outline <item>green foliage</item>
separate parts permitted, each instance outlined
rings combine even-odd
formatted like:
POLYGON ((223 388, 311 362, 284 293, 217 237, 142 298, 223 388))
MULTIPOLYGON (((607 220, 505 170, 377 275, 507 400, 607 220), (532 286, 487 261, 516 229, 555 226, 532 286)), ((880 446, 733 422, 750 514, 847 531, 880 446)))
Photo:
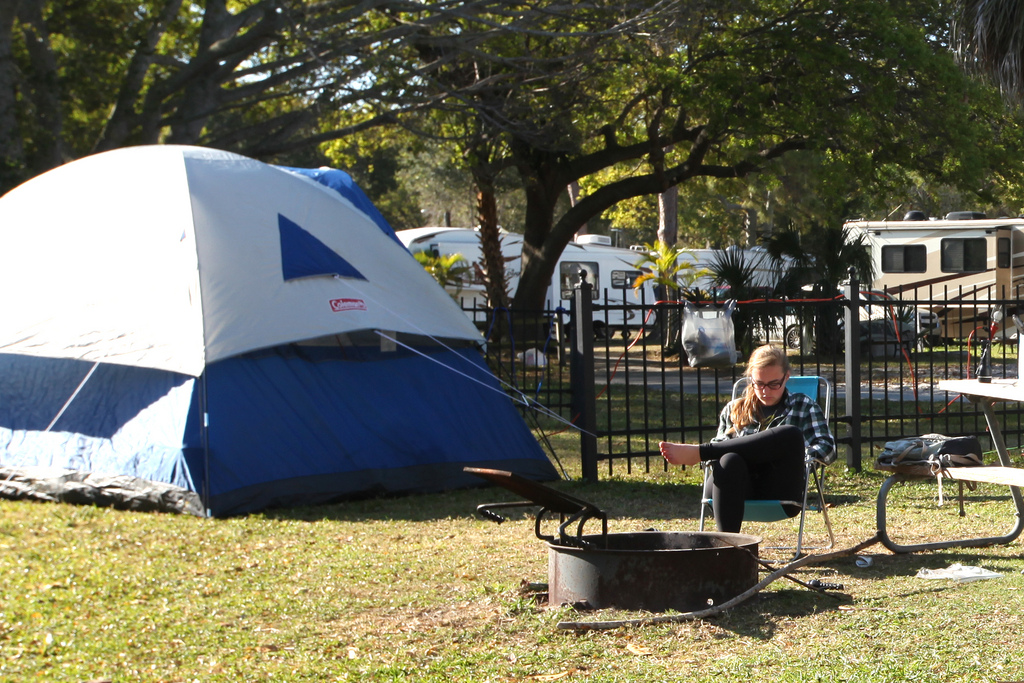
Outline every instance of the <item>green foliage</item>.
MULTIPOLYGON (((716 141, 721 159, 756 150, 763 152, 785 131, 805 137, 809 145, 761 165, 759 171, 740 178, 729 174, 698 176, 680 186, 680 234, 682 243, 698 246, 750 245, 781 228, 809 234, 821 225, 838 225, 851 216, 887 214, 902 206, 901 212, 929 201, 920 188, 943 194, 963 188, 945 211, 972 206, 993 206, 990 215, 1016 214, 1021 186, 1019 167, 1002 156, 1010 150, 1022 150, 1016 114, 1002 107, 996 92, 963 76, 946 48, 947 17, 939 5, 909 2, 871 8, 862 3, 823 6, 746 3, 745 21, 713 26, 683 53, 688 59, 680 86, 686 89, 687 113, 717 128, 745 133, 716 141), (778 21, 769 25, 767 15, 774 12, 778 21), (702 48, 713 57, 701 61, 702 48)), ((690 147, 668 151, 665 163, 690 155, 690 147)), ((622 164, 618 174, 636 173, 636 166, 622 164)))
MULTIPOLYGON (((659 214, 656 195, 647 195, 623 200, 605 212, 602 216, 608 220, 609 228, 623 231, 628 244, 642 244, 656 242, 659 225, 659 214)), ((596 187, 597 179, 591 179, 586 185, 596 187)))
POLYGON ((738 249, 727 249, 714 252, 709 270, 713 276, 713 281, 716 286, 726 288, 730 299, 743 300, 755 298, 764 294, 755 291, 757 270, 760 265, 757 259, 738 249))
POLYGON ((407 133, 387 127, 378 127, 330 143, 322 147, 324 162, 333 167, 343 169, 350 174, 359 186, 371 199, 391 226, 397 230, 424 226, 418 187, 406 181, 403 172, 411 149, 417 141, 407 133))
POLYGON ((633 266, 644 271, 633 284, 634 289, 639 290, 645 283, 650 282, 657 286, 664 287, 672 298, 681 291, 689 289, 696 280, 708 274, 708 270, 696 267, 692 259, 685 258, 688 253, 673 245, 667 245, 661 242, 644 245, 644 256, 636 261, 633 266))
POLYGON ((472 273, 472 269, 461 254, 456 253, 443 255, 436 255, 427 251, 417 251, 412 255, 440 285, 453 287, 457 290, 454 295, 457 298, 465 283, 468 275, 472 273))
POLYGON ((395 227, 476 224, 476 189, 497 193, 501 225, 527 234, 522 291, 549 279, 552 261, 580 227, 624 229, 633 243, 653 242, 657 218, 653 198, 671 184, 680 186, 680 243, 696 246, 750 245, 780 229, 808 233, 853 216, 881 216, 922 206, 937 214, 971 204, 994 215, 1019 213, 1024 201, 1019 160, 1024 146, 1018 113, 1004 107, 997 89, 966 77, 950 53, 949 5, 931 0, 808 2, 761 0, 676 5, 650 2, 512 5, 497 2, 396 4, 237 2, 182 3, 108 1, 65 3, 44 0, 1 15, 11 46, 10 60, 0 61, 0 192, 19 180, 84 154, 131 144, 166 142, 211 145, 279 163, 314 166, 326 162, 349 169, 395 227), (577 180, 582 201, 570 207, 564 189, 577 180))
POLYGON ((775 259, 790 258, 795 265, 791 268, 792 282, 788 293, 792 294, 793 286, 812 284, 817 293, 831 296, 849 276, 849 269, 853 267, 860 281, 867 282, 873 281, 873 264, 865 236, 859 233, 855 235, 843 225, 811 225, 812 229, 804 236, 793 230, 780 231, 765 242, 767 250, 775 259))

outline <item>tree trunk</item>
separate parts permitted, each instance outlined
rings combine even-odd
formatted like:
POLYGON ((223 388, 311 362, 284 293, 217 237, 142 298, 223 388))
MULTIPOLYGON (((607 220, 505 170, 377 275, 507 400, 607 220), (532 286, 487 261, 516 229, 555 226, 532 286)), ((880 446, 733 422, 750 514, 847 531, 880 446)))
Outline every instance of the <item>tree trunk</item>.
POLYGON ((498 228, 498 204, 496 200, 494 183, 488 178, 477 175, 476 182, 476 206, 477 216, 480 222, 480 256, 483 275, 483 286, 487 294, 487 305, 494 310, 508 308, 508 293, 505 289, 505 257, 502 253, 502 238, 498 228))
MULTIPOLYGON (((579 182, 574 180, 568 185, 567 190, 571 207, 575 207, 579 199, 579 182)), ((589 234, 588 224, 585 221, 576 232, 577 236, 589 234)))
POLYGON ((33 135, 35 151, 29 160, 29 172, 34 175, 58 166, 65 161, 61 140, 63 131, 62 92, 56 59, 51 48, 49 34, 39 1, 21 0, 18 16, 22 23, 28 53, 34 75, 29 93, 34 111, 33 135))
MULTIPOLYGON (((668 246, 674 246, 678 240, 678 186, 673 186, 664 192, 658 195, 659 219, 658 241, 668 246)), ((670 357, 682 354, 681 326, 682 322, 679 307, 673 306, 667 309, 662 324, 662 333, 661 344, 663 357, 670 357)), ((677 290, 666 287, 665 298, 671 301, 678 302, 680 298, 677 290)))
POLYGON ((13 25, 19 4, 16 0, 12 2, 0 2, 0 196, 20 182, 21 178, 19 170, 24 161, 24 148, 22 142, 21 130, 17 120, 17 68, 13 60, 12 47, 12 37, 13 25))
POLYGON ((662 341, 662 353, 663 357, 681 356, 681 360, 685 360, 682 342, 682 320, 681 309, 678 303, 680 299, 678 292, 672 290, 667 292, 667 299, 676 303, 665 310, 662 341))
POLYGON ((524 236, 521 259, 520 279, 514 297, 513 306, 521 310, 539 310, 544 307, 545 297, 554 275, 555 266, 571 235, 560 241, 552 231, 552 224, 554 213, 553 202, 547 200, 551 197, 542 186, 530 185, 525 189, 527 194, 524 236))
MULTIPOLYGON (((541 183, 531 183, 526 189, 527 198, 524 235, 521 258, 520 279, 511 305, 517 312, 517 318, 524 322, 523 330, 516 330, 523 343, 542 343, 546 337, 547 327, 544 312, 546 297, 553 280, 558 259, 572 234, 559 239, 552 229, 552 222, 554 215, 554 198, 564 189, 565 183, 553 183, 546 187, 541 183)), ((557 301, 550 303, 557 305, 557 301)))
POLYGON ((667 246, 674 246, 678 240, 678 186, 673 186, 658 196, 659 222, 659 227, 657 236, 658 240, 667 246))
MULTIPOLYGON (((105 151, 126 145, 138 121, 133 107, 140 99, 145 86, 146 77, 157 56, 157 48, 168 27, 177 16, 183 0, 166 0, 157 15, 157 19, 147 30, 144 41, 137 45, 129 64, 110 118, 95 146, 95 151, 105 151)), ((159 128, 150 124, 149 128, 159 128)))
POLYGON ((757 245, 757 239, 759 228, 758 214, 754 208, 745 205, 742 209, 744 213, 744 234, 747 247, 753 247, 757 245))

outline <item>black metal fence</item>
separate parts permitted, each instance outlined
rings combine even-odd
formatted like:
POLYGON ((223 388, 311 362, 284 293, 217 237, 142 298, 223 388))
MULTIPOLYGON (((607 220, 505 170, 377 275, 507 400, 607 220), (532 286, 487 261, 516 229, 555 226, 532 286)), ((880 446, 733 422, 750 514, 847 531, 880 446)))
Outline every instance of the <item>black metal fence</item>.
MULTIPOLYGON (((856 469, 871 463, 884 442, 900 437, 930 433, 985 435, 986 425, 980 409, 956 395, 937 389, 939 380, 974 377, 982 348, 991 343, 991 371, 994 378, 1017 378, 1018 348, 1013 316, 1018 300, 993 296, 992 288, 937 292, 933 289, 893 293, 866 291, 854 279, 841 296, 794 299, 764 299, 739 301, 734 316, 740 363, 724 367, 696 368, 674 345, 683 304, 670 302, 633 305, 611 302, 606 293, 594 301, 581 290, 569 311, 473 311, 488 339, 487 356, 492 367, 522 406, 528 421, 543 433, 579 430, 584 477, 666 467, 658 452, 658 441, 707 442, 717 431, 718 417, 743 371, 744 358, 759 344, 772 343, 790 348, 794 375, 820 375, 832 382, 831 423, 847 465, 856 469), (595 339, 594 328, 606 333, 595 339)), ((1005 404, 997 411, 1009 446, 1018 446, 1024 433, 1017 404, 1005 404)), ((700 306, 721 306, 723 302, 702 302, 700 306)))

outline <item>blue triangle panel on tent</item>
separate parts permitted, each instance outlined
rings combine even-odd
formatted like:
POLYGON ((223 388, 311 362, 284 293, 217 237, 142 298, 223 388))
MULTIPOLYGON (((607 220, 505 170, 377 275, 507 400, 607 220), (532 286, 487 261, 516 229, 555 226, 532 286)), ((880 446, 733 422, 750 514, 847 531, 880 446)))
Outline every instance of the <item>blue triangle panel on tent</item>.
POLYGON ((305 277, 324 275, 333 275, 367 280, 356 268, 313 235, 294 222, 279 214, 279 226, 283 279, 287 281, 305 277))

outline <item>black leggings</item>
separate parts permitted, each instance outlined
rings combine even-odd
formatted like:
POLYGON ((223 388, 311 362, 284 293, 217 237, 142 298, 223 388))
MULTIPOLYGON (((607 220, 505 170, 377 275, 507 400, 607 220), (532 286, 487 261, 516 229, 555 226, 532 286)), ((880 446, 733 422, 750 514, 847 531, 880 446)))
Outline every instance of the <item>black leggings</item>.
MULTIPOLYGON (((705 498, 710 492, 713 502, 713 510, 718 530, 722 532, 739 532, 743 518, 745 501, 749 499, 773 499, 801 501, 805 485, 805 446, 801 431, 793 425, 784 425, 746 436, 700 445, 701 461, 710 461, 710 475, 705 488, 705 498)), ((794 506, 789 515, 794 517, 800 510, 794 506)))

